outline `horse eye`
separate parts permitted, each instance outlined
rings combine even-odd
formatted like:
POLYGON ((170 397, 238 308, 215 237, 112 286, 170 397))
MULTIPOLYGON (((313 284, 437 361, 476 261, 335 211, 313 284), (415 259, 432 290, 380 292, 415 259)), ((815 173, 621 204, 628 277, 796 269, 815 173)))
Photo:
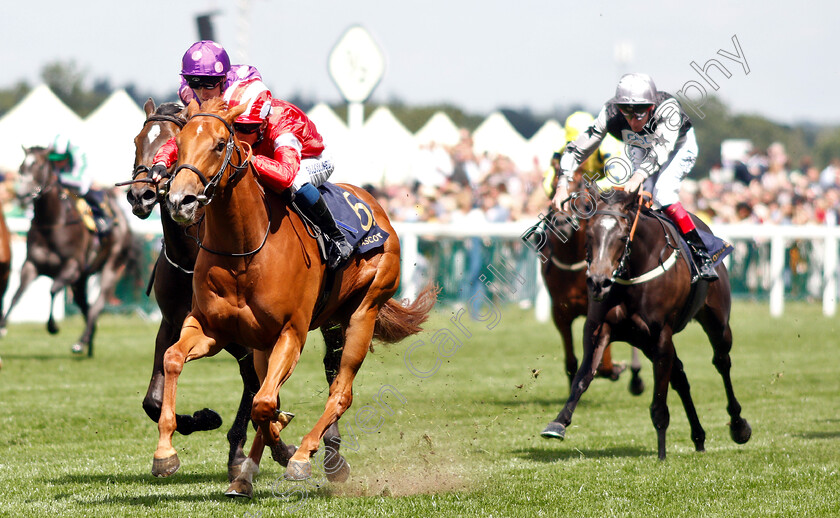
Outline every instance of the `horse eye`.
POLYGON ((225 141, 220 140, 215 148, 217 152, 220 152, 224 150, 226 145, 225 141))

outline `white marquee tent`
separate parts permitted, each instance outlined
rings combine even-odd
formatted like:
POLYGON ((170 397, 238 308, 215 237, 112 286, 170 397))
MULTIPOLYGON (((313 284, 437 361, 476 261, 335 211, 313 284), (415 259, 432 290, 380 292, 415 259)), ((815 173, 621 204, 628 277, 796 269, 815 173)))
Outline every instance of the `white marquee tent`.
POLYGON ((86 154, 88 167, 94 182, 102 187, 112 187, 115 183, 130 179, 135 155, 134 137, 141 131, 146 114, 123 89, 113 93, 83 121, 79 144, 86 154))
POLYGON ((0 170, 9 171, 16 171, 22 162, 24 154, 21 146, 49 146, 58 133, 66 135, 71 139, 79 136, 82 124, 81 119, 54 94, 46 85, 42 84, 34 89, 0 119, 0 170))

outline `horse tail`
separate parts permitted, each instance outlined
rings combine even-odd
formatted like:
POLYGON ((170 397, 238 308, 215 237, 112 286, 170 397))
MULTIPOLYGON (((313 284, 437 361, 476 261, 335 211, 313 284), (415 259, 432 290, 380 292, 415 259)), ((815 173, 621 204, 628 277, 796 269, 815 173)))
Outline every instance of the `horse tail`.
POLYGON ((395 343, 422 331, 421 325, 427 320, 429 314, 436 302, 440 288, 431 284, 422 290, 413 303, 408 304, 407 298, 401 302, 391 299, 386 302, 377 315, 374 331, 374 339, 387 343, 395 343))

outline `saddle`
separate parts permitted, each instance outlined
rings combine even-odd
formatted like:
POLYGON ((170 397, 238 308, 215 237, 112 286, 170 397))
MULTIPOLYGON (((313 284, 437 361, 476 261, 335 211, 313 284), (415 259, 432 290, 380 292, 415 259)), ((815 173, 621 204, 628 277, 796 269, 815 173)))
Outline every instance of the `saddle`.
MULTIPOLYGON (((678 332, 684 328, 704 303, 708 289, 709 281, 699 280, 691 285, 691 290, 688 301, 678 319, 674 332, 678 332)), ((676 238, 679 251, 689 268, 692 277, 698 274, 699 270, 688 244, 683 237, 676 224, 659 211, 647 209, 646 214, 657 219, 664 224, 666 229, 670 229, 669 238, 676 238)), ((718 265, 735 249, 730 243, 698 227, 697 231, 712 258, 714 266, 718 265)))
POLYGON ((103 192, 95 191, 101 199, 97 208, 94 208, 87 199, 70 189, 64 189, 70 198, 71 197, 80 216, 82 221, 90 232, 102 237, 107 235, 111 232, 115 219, 114 213, 103 192))

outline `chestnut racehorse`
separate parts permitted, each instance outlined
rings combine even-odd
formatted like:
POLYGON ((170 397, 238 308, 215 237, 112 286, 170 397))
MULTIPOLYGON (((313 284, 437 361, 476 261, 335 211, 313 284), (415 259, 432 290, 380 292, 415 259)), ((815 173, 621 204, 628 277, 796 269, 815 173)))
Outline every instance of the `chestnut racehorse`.
MULTIPOLYGON (((752 436, 750 426, 741 416, 741 407, 734 394, 730 376, 732 335, 729 322, 731 303, 727 270, 722 263, 716 267, 720 279, 715 282, 700 281, 692 286, 689 265, 679 257, 678 231, 639 207, 639 196, 613 190, 603 193, 588 224, 586 234, 589 306, 584 331, 584 357, 573 381, 571 393, 563 409, 542 433, 543 437, 563 439, 578 401, 592 380, 594 369, 608 344, 613 341, 625 341, 640 349, 653 363, 654 388, 650 414, 657 433, 659 459, 666 457, 665 436, 670 419, 666 400, 669 383, 680 396, 691 427, 691 437, 698 452, 704 450, 705 432, 700 424, 690 393, 689 384, 672 339, 694 317, 701 325, 713 347, 713 363, 723 379, 730 418, 730 435, 736 443, 743 444, 752 436)), ((708 232, 708 227, 695 218, 698 227, 708 232)))
MULTIPOLYGON (((162 248, 154 267, 153 282, 155 297, 161 311, 162 318, 156 338, 152 375, 143 403, 144 410, 153 421, 158 422, 163 395, 164 378, 163 359, 166 349, 177 341, 184 320, 191 309, 193 269, 199 246, 186 232, 197 232, 195 227, 186 230, 174 221, 166 210, 158 183, 148 175, 155 155, 161 145, 177 134, 186 122, 186 109, 178 103, 164 103, 156 108, 151 97, 144 105, 146 117, 143 127, 134 140, 136 152, 133 179, 120 185, 131 185, 126 194, 134 215, 142 219, 147 219, 160 202, 163 240, 162 248)), ((226 437, 229 443, 228 476, 231 481, 239 474, 239 469, 246 456, 243 449, 246 438, 253 396, 260 387, 250 350, 237 344, 228 344, 225 348, 238 362, 243 385, 243 392, 235 419, 226 437)), ((198 431, 212 430, 221 426, 222 418, 213 410, 206 408, 193 413, 176 415, 177 431, 185 435, 198 431)))
POLYGON ((374 338, 391 344, 418 332, 436 301, 436 289, 424 289, 412 305, 404 306, 391 299, 398 287, 400 276, 400 243, 384 211, 366 191, 350 185, 340 186, 369 205, 373 218, 362 222, 364 210, 359 209, 361 225, 378 224, 389 236, 382 246, 354 256, 334 276, 328 275, 310 228, 292 209, 289 196, 264 192, 249 162, 250 150, 245 150, 232 132, 232 123, 247 106, 243 104, 228 110, 221 99, 204 102, 202 114, 194 101, 188 108, 189 121, 177 137, 179 155, 176 170, 168 186, 167 206, 173 218, 183 224, 195 223, 200 206, 205 204, 203 241, 195 265, 192 312, 186 317, 179 340, 164 355, 164 396, 159 423, 160 439, 154 456, 153 473, 165 477, 180 465, 171 439, 176 427, 174 412, 177 380, 184 362, 215 354, 230 342, 254 348, 255 363, 262 385, 254 399, 251 416, 259 428, 248 458, 243 464, 241 474, 226 493, 231 496, 252 496, 252 476, 257 472, 264 445, 276 444, 285 421, 278 419, 278 391, 296 366, 309 330, 319 328, 333 329, 341 343, 337 374, 331 384, 324 413, 288 462, 286 478, 303 480, 311 475, 310 457, 318 450, 320 441, 352 403, 352 383, 374 338), (326 289, 328 298, 320 300, 326 289))

